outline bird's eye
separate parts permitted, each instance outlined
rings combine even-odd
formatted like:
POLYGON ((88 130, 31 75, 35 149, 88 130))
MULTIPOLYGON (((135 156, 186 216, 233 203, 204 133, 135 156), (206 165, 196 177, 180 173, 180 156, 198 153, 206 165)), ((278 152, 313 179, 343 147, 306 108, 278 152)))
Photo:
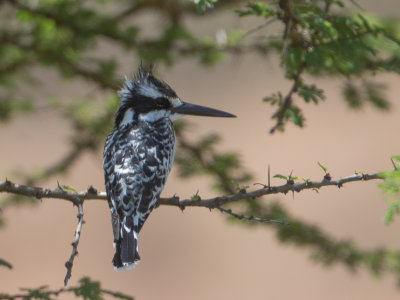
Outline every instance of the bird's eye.
POLYGON ((156 99, 157 107, 164 109, 170 108, 171 106, 171 104, 169 100, 167 100, 169 99, 165 97, 161 97, 156 99))

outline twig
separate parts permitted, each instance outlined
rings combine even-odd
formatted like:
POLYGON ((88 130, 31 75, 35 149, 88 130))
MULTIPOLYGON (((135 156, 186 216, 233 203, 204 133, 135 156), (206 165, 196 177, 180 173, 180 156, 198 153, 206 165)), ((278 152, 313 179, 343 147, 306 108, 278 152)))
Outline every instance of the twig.
POLYGON ((263 28, 268 26, 277 20, 277 18, 275 17, 270 19, 264 23, 256 27, 249 30, 243 34, 242 39, 242 40, 248 36, 262 29, 263 28))
POLYGON ((72 252, 69 259, 65 264, 66 269, 67 267, 67 272, 64 281, 64 286, 67 286, 68 280, 70 279, 74 260, 75 258, 78 254, 77 248, 79 243, 81 232, 82 226, 84 222, 83 217, 83 207, 82 203, 84 202, 79 201, 79 199, 76 200, 80 203, 77 205, 78 209, 78 216, 77 214, 78 222, 77 227, 75 233, 74 240, 72 244, 72 252))
POLYGON ((284 98, 282 104, 274 114, 272 118, 276 118, 276 123, 270 130, 270 134, 274 133, 276 129, 280 128, 282 126, 286 111, 289 109, 292 103, 292 96, 297 92, 301 79, 301 75, 305 67, 304 63, 293 75, 293 83, 289 91, 284 98))
MULTIPOLYGON (((339 187, 348 182, 374 180, 381 179, 376 172, 369 174, 356 174, 342 178, 332 179, 328 181, 324 179, 320 181, 308 181, 290 184, 288 183, 277 186, 263 186, 262 188, 247 192, 243 192, 206 199, 196 200, 188 199, 180 200, 179 197, 159 198, 158 205, 165 205, 176 206, 180 208, 189 207, 197 207, 216 208, 228 203, 235 202, 245 199, 251 199, 258 198, 265 195, 276 194, 280 193, 285 194, 291 191, 299 192, 308 189, 318 189, 327 186, 335 186, 339 187)), ((76 199, 85 200, 106 200, 106 192, 99 192, 90 186, 86 191, 80 192, 76 192, 68 190, 63 190, 59 188, 52 189, 22 185, 16 184, 8 180, 0 182, 0 192, 5 192, 39 198, 50 198, 61 199, 69 201, 78 206, 81 203, 76 199)))
POLYGON ((223 213, 229 214, 230 215, 238 219, 244 219, 249 221, 253 221, 263 223, 275 223, 283 225, 290 225, 290 223, 284 221, 271 219, 261 218, 252 216, 248 216, 240 214, 235 213, 230 209, 225 209, 221 207, 219 207, 215 208, 219 210, 223 213))
POLYGON ((396 164, 393 159, 392 157, 391 160, 391 161, 395 171, 396 170, 398 169, 398 168, 396 164))

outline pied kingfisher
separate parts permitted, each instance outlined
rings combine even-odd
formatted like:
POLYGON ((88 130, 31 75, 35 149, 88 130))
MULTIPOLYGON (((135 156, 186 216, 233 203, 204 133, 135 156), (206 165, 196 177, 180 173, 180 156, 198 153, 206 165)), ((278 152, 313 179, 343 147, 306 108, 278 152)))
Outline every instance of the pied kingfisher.
POLYGON ((132 269, 140 260, 137 243, 138 234, 147 218, 156 204, 160 194, 163 189, 174 159, 175 149, 175 132, 171 121, 184 114, 204 116, 225 117, 235 117, 234 115, 218 110, 183 102, 169 85, 153 76, 151 68, 146 69, 141 67, 133 79, 126 78, 124 85, 118 93, 120 101, 116 114, 114 128, 106 139, 103 157, 103 164, 107 197, 110 209, 114 239, 115 254, 112 262, 116 270, 132 269))

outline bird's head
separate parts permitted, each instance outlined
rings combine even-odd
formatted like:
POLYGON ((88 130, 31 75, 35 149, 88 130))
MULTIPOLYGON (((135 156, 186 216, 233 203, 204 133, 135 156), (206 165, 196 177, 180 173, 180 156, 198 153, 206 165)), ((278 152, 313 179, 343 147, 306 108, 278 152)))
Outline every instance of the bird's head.
POLYGON ((120 101, 115 121, 116 127, 130 123, 134 121, 139 121, 156 122, 162 118, 169 117, 172 121, 182 115, 192 115, 218 117, 236 117, 226 112, 211 108, 188 103, 182 101, 168 84, 158 79, 153 76, 151 68, 146 69, 140 66, 138 73, 134 76, 132 80, 126 77, 124 85, 118 93, 120 101))

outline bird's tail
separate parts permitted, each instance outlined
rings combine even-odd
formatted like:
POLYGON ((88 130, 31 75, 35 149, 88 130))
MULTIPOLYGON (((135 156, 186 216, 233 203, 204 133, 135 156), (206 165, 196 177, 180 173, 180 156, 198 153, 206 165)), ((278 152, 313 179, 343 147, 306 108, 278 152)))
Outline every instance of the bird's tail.
POLYGON ((138 236, 137 231, 133 229, 129 229, 124 226, 121 226, 121 232, 120 239, 115 242, 115 254, 113 259, 113 263, 115 270, 120 271, 127 269, 131 269, 135 267, 135 265, 139 263, 140 257, 138 253, 137 240, 138 236))

